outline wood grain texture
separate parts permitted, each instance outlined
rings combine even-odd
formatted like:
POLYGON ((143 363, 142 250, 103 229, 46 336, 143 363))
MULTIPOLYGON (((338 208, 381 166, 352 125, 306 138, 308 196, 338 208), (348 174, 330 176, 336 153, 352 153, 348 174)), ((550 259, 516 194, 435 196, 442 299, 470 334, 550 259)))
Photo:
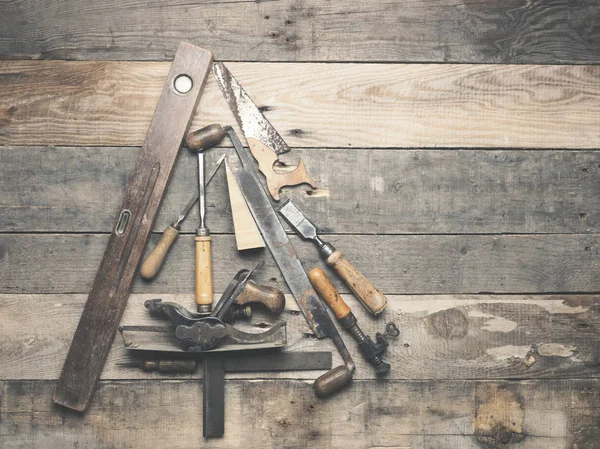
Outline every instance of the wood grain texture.
MULTIPOLYGON (((600 292, 600 279, 596 274, 599 268, 600 235, 529 235, 387 236, 331 235, 328 240, 336 247, 342 249, 355 266, 385 294, 456 293, 494 292, 498 293, 600 292)), ((0 293, 88 293, 106 244, 107 235, 65 235, 1 234, 0 239, 0 293)), ((233 235, 213 235, 213 273, 214 291, 223 291, 237 270, 255 265, 261 257, 265 259, 265 265, 256 275, 256 282, 289 291, 267 249, 237 253, 233 235)), ((194 291, 194 236, 182 235, 172 250, 161 271, 151 284, 136 278, 133 289, 137 293, 186 293, 194 291)), ((313 244, 291 235, 291 240, 305 267, 325 266, 313 244)), ((339 292, 348 292, 348 288, 327 268, 330 276, 339 292)))
MULTIPOLYGON (((281 157, 291 164, 301 156, 320 187, 315 193, 302 187, 283 190, 317 225, 323 235, 334 233, 374 234, 435 233, 584 233, 600 231, 600 211, 595 205, 600 194, 600 151, 492 151, 470 150, 455 151, 433 150, 334 150, 310 149, 293 151, 281 157)), ((0 147, 0 192, 0 231, 5 232, 110 232, 124 192, 126 181, 134 165, 138 150, 131 148, 0 147)), ((197 180, 196 164, 192 155, 182 151, 153 231, 161 232, 177 217, 194 192, 197 180)), ((207 188, 207 215, 212 233, 233 233, 224 172, 218 172, 207 188)), ((196 205, 182 226, 182 233, 193 233, 198 225, 196 205)), ((225 150, 217 149, 207 152, 207 166, 212 166, 225 150)), ((174 263, 169 255, 165 263, 174 263)))
MULTIPOLYGON (((314 398, 309 383, 298 381, 248 381, 226 381, 226 432, 224 438, 210 440, 210 448, 284 447, 359 448, 372 447, 470 449, 518 447, 525 449, 595 449, 600 433, 597 423, 600 387, 598 380, 569 380, 510 382, 446 381, 417 381, 399 382, 355 381, 351 387, 335 396, 335 400, 314 398)), ((78 415, 53 407, 49 398, 53 383, 28 381, 0 382, 0 394, 3 398, 0 410, 0 441, 5 449, 58 447, 62 448, 162 447, 195 448, 204 445, 200 423, 202 414, 201 385, 196 381, 171 381, 101 382, 95 402, 86 415, 78 415)))
POLYGON ((0 19, 0 54, 7 58, 169 60, 180 40, 188 40, 213 50, 218 58, 225 60, 300 61, 414 61, 496 63, 600 63, 600 30, 597 25, 600 9, 596 1, 536 0, 497 0, 485 2, 418 0, 398 3, 388 0, 344 2, 340 0, 322 2, 318 0, 263 2, 233 1, 204 1, 200 2, 112 0, 97 2, 90 0, 46 1, 40 4, 34 0, 3 1, 3 13, 0 19))
MULTIPOLYGON (((388 306, 379 319, 373 318, 352 295, 343 295, 344 301, 351 306, 361 328, 371 336, 383 331, 387 321, 394 321, 402 331, 400 337, 392 340, 383 358, 391 364, 390 379, 465 379, 599 377, 600 351, 600 298, 596 295, 460 295, 390 296, 388 306)), ((58 294, 54 295, 0 295, 0 379, 8 380, 29 379, 53 380, 57 378, 65 354, 85 301, 85 295, 58 294), (44 314, 39 314, 40 304, 44 305, 44 314)), ((272 323, 280 319, 287 321, 288 351, 332 351, 335 367, 342 362, 331 341, 311 339, 311 332, 293 297, 287 294, 286 309, 278 318, 256 308, 252 326, 239 321, 236 325, 254 332, 261 330, 260 323, 272 323)), ((144 301, 158 297, 181 304, 192 311, 195 304, 191 294, 132 294, 122 320, 121 325, 167 325, 166 321, 151 316, 144 306, 144 301)), ((102 379, 156 379, 181 378, 177 375, 151 373, 116 365, 130 360, 132 356, 124 347, 122 340, 117 334, 102 374, 102 379)), ((340 330, 357 366, 354 379, 376 379, 375 372, 361 356, 357 345, 348 333, 340 330)), ((316 379, 322 372, 267 373, 269 378, 316 379)), ((265 373, 231 373, 228 378, 265 378, 265 373)), ((202 378, 200 369, 186 378, 202 378)))
POLYGON ((260 248, 264 248, 265 244, 260 232, 252 216, 235 178, 226 161, 225 162, 228 198, 231 214, 231 219, 233 226, 237 249, 242 250, 260 248))
MULTIPOLYGON (((600 144, 600 66, 552 66, 401 64, 302 64, 232 63, 227 66, 291 147, 387 148, 391 147, 598 148, 600 144)), ((0 145, 141 145, 168 68, 168 63, 131 62, 5 61, 0 69, 0 145)), ((214 80, 210 79, 193 123, 192 130, 213 123, 234 124, 235 120, 214 80)))

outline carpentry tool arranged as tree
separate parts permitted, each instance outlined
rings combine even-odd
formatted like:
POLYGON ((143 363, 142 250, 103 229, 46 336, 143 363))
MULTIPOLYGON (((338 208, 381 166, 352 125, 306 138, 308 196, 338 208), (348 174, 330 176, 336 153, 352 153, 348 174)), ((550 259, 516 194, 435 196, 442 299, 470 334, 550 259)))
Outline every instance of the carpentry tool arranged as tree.
MULTIPOLYGON (((278 201, 281 187, 307 183, 316 188, 301 160, 295 170, 284 174, 275 172, 273 167, 279 155, 290 150, 285 142, 223 65, 215 63, 213 72, 249 143, 249 151, 245 150, 232 127, 213 124, 186 135, 185 146, 197 155, 198 195, 191 199, 176 220, 166 228, 158 244, 145 261, 139 273, 146 279, 152 279, 158 272, 179 233, 181 224, 198 200, 199 222, 195 238, 195 313, 176 303, 153 299, 145 302, 145 307, 153 314, 170 320, 170 326, 124 326, 119 328, 126 349, 139 352, 149 351, 166 353, 167 357, 141 360, 135 364, 147 371, 171 372, 193 372, 198 361, 175 356, 201 356, 203 360, 203 403, 204 437, 219 436, 224 432, 224 371, 254 371, 298 369, 329 369, 313 383, 315 395, 322 396, 333 394, 351 381, 355 368, 352 358, 316 289, 330 306, 341 323, 356 339, 363 354, 381 376, 390 370, 380 356, 388 346, 387 337, 399 335, 396 326, 389 322, 385 334, 376 334, 376 343, 358 327, 355 317, 322 271, 312 270, 309 278, 283 227, 272 200, 278 201), (276 288, 255 284, 250 278, 263 261, 252 270, 241 270, 234 276, 214 308, 210 232, 206 223, 206 187, 223 161, 222 156, 206 183, 204 169, 204 151, 216 146, 227 134, 236 151, 227 158, 226 168, 238 249, 262 247, 266 244, 316 338, 331 338, 344 363, 331 370, 331 353, 296 353, 258 354, 247 351, 282 348, 287 344, 287 323, 279 320, 263 333, 249 332, 238 319, 251 319, 250 304, 261 304, 277 315, 285 308, 285 296, 276 288), (254 157, 266 179, 266 189, 249 154, 254 157), (242 351, 243 357, 223 356, 230 351, 242 351), (241 238, 242 225, 251 231, 241 238)), ((130 178, 119 216, 82 316, 55 392, 54 401, 77 410, 85 410, 89 404, 127 300, 135 273, 152 227, 182 140, 202 91, 212 56, 210 52, 183 43, 176 54, 134 173, 130 178)), ((289 200, 278 210, 302 236, 314 240, 327 263, 332 266, 373 314, 381 314, 387 299, 331 245, 318 237, 316 228, 289 200)))
POLYGON ((355 367, 354 363, 344 343, 326 309, 314 290, 302 265, 262 185, 250 158, 244 149, 235 132, 230 126, 223 127, 233 143, 237 157, 229 157, 228 162, 254 218, 285 280, 313 331, 317 338, 330 337, 336 346, 342 357, 344 365, 339 366, 319 377, 315 382, 313 386, 315 393, 320 396, 325 396, 333 393, 349 383, 352 378, 355 367))
MULTIPOLYGON (((153 279, 160 269, 166 256, 179 234, 182 224, 190 210, 198 200, 198 194, 189 201, 177 219, 169 225, 165 229, 161 238, 154 249, 150 253, 143 262, 140 269, 140 274, 144 279, 149 280, 153 279)), ((205 185, 209 185, 227 155, 223 155, 217 162, 206 182, 205 185)))
POLYGON ((129 178, 121 208, 76 331, 54 393, 54 402, 79 411, 85 410, 89 405, 123 313, 142 254, 156 217, 162 198, 183 139, 192 118, 204 86, 214 56, 210 51, 182 42, 177 50, 133 172, 129 178))
POLYGON ((279 200, 279 190, 285 186, 293 186, 305 183, 314 188, 318 187, 306 171, 303 161, 300 159, 297 168, 287 173, 276 173, 273 167, 278 160, 278 155, 288 152, 290 148, 268 120, 264 116, 225 66, 221 63, 213 63, 213 74, 219 85, 246 138, 251 151, 259 166, 259 170, 265 175, 268 191, 275 200, 279 200))
POLYGON ((320 239, 317 233, 317 228, 300 210, 291 200, 288 200, 280 207, 279 212, 294 229, 305 239, 312 240, 318 247, 319 253, 328 265, 332 267, 350 288, 356 296, 362 303, 372 314, 377 315, 383 311, 387 304, 387 298, 361 273, 346 259, 340 251, 335 249, 331 244, 320 239))
MULTIPOLYGON (((251 357, 242 357, 222 354, 225 372, 250 372, 300 370, 327 370, 331 368, 332 362, 332 352, 290 352, 286 353, 280 352, 254 353, 251 357)), ((173 373, 194 373, 199 365, 198 360, 187 358, 160 359, 150 358, 142 358, 131 361, 117 363, 117 366, 136 368, 140 368, 148 372, 173 373)), ((138 348, 129 346, 132 351, 139 352, 138 348)), ((173 355, 182 355, 177 351, 173 351, 173 355)), ((168 354, 170 351, 162 351, 168 354)))
POLYGON ((145 307, 153 313, 164 315, 170 318, 177 338, 185 351, 204 352, 215 348, 225 338, 235 343, 242 344, 265 343, 271 341, 280 329, 285 326, 285 322, 279 322, 267 331, 259 334, 250 334, 238 330, 224 321, 227 315, 237 298, 244 289, 250 277, 263 263, 262 259, 252 271, 244 270, 238 272, 225 291, 211 314, 207 316, 202 313, 191 313, 177 303, 163 302, 159 299, 145 301, 145 307))
POLYGON ((396 337, 399 335, 399 331, 395 323, 391 322, 386 325, 386 331, 384 334, 376 333, 376 343, 368 336, 364 334, 361 328, 357 325, 357 320, 350 308, 343 300, 323 270, 319 268, 313 268, 308 274, 310 280, 322 299, 329 305, 338 320, 344 329, 348 330, 357 342, 362 353, 368 362, 372 364, 377 374, 384 377, 390 370, 390 365, 382 360, 380 356, 385 351, 388 346, 387 336, 396 337))

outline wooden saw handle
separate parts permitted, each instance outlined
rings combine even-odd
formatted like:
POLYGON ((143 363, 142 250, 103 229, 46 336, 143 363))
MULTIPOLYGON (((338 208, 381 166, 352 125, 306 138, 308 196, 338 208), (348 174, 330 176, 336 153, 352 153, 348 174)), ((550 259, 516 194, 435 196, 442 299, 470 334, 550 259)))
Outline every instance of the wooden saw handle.
POLYGON ((285 173, 276 173, 273 167, 278 160, 278 156, 269 148, 256 139, 248 137, 247 141, 252 154, 258 163, 259 169, 265 177, 269 193, 277 201, 279 201, 279 192, 282 187, 287 186, 293 186, 305 183, 309 184, 313 189, 317 187, 314 181, 307 172, 302 159, 300 159, 297 167, 293 171, 285 173))
POLYGON ((195 236, 196 254, 195 289, 195 301, 198 306, 205 306, 209 312, 212 305, 213 299, 212 265, 211 258, 211 236, 195 236))
POLYGON ((244 289, 235 300, 235 303, 239 305, 244 305, 250 303, 261 303, 267 307, 272 313, 279 314, 285 309, 285 296, 281 291, 273 287, 259 285, 250 280, 247 283, 244 289))
POLYGON ((179 230, 173 226, 169 225, 164 231, 162 236, 157 245, 146 258, 142 264, 140 270, 140 274, 144 279, 149 280, 153 279, 160 269, 169 250, 179 235, 179 230))
POLYGON ((380 314, 385 308, 387 304, 387 298, 361 273, 347 260, 338 249, 326 259, 326 263, 333 268, 349 287, 366 308, 374 315, 380 314))

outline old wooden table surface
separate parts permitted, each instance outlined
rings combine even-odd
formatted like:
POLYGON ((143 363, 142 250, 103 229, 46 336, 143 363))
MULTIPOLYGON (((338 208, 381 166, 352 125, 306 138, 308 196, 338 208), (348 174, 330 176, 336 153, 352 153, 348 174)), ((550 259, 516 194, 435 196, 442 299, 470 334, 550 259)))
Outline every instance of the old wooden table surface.
MULTIPOLYGON (((600 233, 600 3, 596 0, 449 1, 445 0, 377 1, 303 0, 256 1, 11 0, 0 2, 0 446, 4 448, 240 447, 401 448, 600 448, 600 233), (51 395, 114 221, 127 178, 133 166, 178 41, 186 40, 210 49, 226 64, 294 149, 282 158, 291 165, 301 156, 320 187, 315 193, 300 187, 287 191, 337 246, 387 294, 391 303, 381 320, 372 319, 346 294, 365 330, 372 334, 394 319, 403 333, 386 354, 393 367, 388 380, 378 380, 347 337, 358 366, 352 386, 331 399, 319 400, 311 392, 311 381, 320 373, 228 374, 225 438, 202 443, 200 373, 184 377, 152 375, 116 365, 128 359, 120 341, 115 341, 91 409, 83 416, 53 406, 51 395)), ((214 288, 220 293, 236 271, 266 257, 257 281, 288 291, 268 251, 240 254, 235 249, 224 175, 221 171, 208 189, 208 218, 214 237, 214 288)), ((193 304, 193 233, 196 222, 189 218, 161 274, 152 284, 137 280, 122 323, 149 323, 142 301, 156 297, 193 304)), ((155 228, 154 243, 195 189, 192 156, 182 152, 155 228)), ((192 126, 235 122, 213 79, 209 80, 192 126)), ((289 314, 291 350, 323 350, 332 347, 309 337, 303 317, 289 314)), ((307 267, 322 265, 312 244, 292 238, 307 267)), ((209 164, 230 148, 220 148, 208 153, 209 164)))

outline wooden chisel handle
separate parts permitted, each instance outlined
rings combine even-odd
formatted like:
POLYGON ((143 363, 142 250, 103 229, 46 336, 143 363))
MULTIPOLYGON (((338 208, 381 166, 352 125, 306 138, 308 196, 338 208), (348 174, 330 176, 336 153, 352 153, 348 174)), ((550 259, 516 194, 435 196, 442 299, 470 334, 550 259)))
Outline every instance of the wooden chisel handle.
POLYGON ((161 238, 156 246, 146 258, 142 264, 140 270, 140 274, 144 279, 149 280, 153 279, 160 269, 166 256, 179 234, 179 229, 170 225, 164 230, 161 238))
POLYGON ((195 236, 196 254, 195 289, 195 301, 198 307, 198 312, 208 312, 212 311, 213 293, 212 272, 211 251, 211 236, 195 236))
POLYGON ((335 270, 362 303, 372 314, 377 315, 383 311, 387 304, 387 298, 361 273, 347 260, 339 250, 335 250, 331 255, 326 258, 326 263, 335 270))
POLYGON ((276 288, 257 284, 249 280, 244 289, 235 300, 235 303, 239 305, 245 305, 251 303, 261 303, 267 307, 272 313, 279 314, 285 309, 285 297, 283 293, 276 288))

